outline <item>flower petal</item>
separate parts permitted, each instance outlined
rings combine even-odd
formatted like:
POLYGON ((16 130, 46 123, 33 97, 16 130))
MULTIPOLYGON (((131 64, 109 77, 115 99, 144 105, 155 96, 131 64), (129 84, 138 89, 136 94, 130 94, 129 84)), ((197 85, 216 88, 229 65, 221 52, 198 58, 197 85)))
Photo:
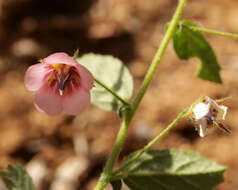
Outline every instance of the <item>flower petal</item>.
POLYGON ((47 72, 47 68, 44 64, 40 63, 38 64, 37 64, 30 66, 26 72, 24 80, 25 85, 27 89, 31 91, 35 91, 39 89, 43 84, 43 80, 45 75, 47 72))
POLYGON ((35 98, 35 102, 36 108, 40 111, 50 115, 55 115, 59 114, 62 110, 62 106, 61 101, 62 101, 61 97, 54 92, 48 85, 48 84, 45 83, 36 93, 35 98))
POLYGON ((216 119, 218 121, 225 120, 226 114, 227 114, 227 110, 228 108, 226 106, 217 104, 217 102, 211 99, 212 106, 213 105, 214 105, 216 110, 218 111, 216 119))
POLYGON ((44 110, 42 110, 35 102, 34 105, 35 107, 39 112, 44 113, 46 114, 44 110))
POLYGON ((70 56, 68 54, 59 52, 60 53, 55 53, 51 55, 44 59, 44 62, 47 64, 51 64, 49 65, 56 64, 64 64, 72 66, 76 68, 78 73, 80 76, 82 81, 81 83, 84 89, 86 90, 90 90, 93 86, 93 84, 94 80, 92 75, 87 68, 86 68, 78 63, 70 56))
POLYGON ((93 86, 94 80, 93 76, 89 70, 83 66, 79 64, 77 64, 76 68, 81 79, 81 84, 85 90, 90 90, 93 86))
POLYGON ((77 65, 77 63, 72 57, 65 53, 59 52, 57 53, 51 54, 51 55, 45 58, 44 57, 44 62, 47 64, 51 64, 49 65, 56 64, 64 64, 73 66, 77 65))
POLYGON ((220 108, 218 112, 217 119, 218 121, 222 120, 226 120, 225 119, 227 112, 228 107, 227 109, 227 107, 222 105, 223 106, 219 106, 219 108, 220 108))
POLYGON ((210 104, 198 103, 193 109, 194 115, 196 120, 200 119, 206 115, 208 114, 210 108, 210 104))
POLYGON ((82 112, 90 103, 90 93, 82 88, 77 88, 79 89, 74 89, 76 90, 72 92, 72 94, 64 96, 62 104, 63 104, 63 108, 64 112, 68 113, 69 114, 76 115, 82 112))
POLYGON ((200 137, 204 137, 205 135, 205 129, 206 129, 203 125, 199 125, 198 131, 199 129, 199 135, 200 137))

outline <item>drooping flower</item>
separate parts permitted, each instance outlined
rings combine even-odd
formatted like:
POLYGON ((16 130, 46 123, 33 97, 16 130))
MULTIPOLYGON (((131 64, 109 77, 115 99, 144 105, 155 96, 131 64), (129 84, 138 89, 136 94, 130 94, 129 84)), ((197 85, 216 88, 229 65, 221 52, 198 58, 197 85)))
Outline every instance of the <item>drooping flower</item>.
POLYGON ((227 107, 223 105, 224 101, 228 99, 227 98, 218 100, 214 100, 210 98, 207 96, 202 96, 196 101, 190 107, 186 115, 189 120, 195 125, 195 129, 198 130, 199 136, 203 137, 212 132, 215 128, 216 127, 223 130, 224 131, 230 133, 230 130, 225 127, 222 123, 222 121, 226 119, 225 118, 227 113, 227 107))
POLYGON ((43 59, 40 63, 30 66, 26 72, 25 77, 25 85, 28 90, 32 91, 36 91, 35 98, 35 107, 40 111, 50 115, 56 115, 63 111, 68 114, 77 115, 82 111, 89 105, 90 101, 90 90, 93 86, 93 77, 91 73, 83 66, 79 64, 71 57, 65 53, 55 53, 43 59))

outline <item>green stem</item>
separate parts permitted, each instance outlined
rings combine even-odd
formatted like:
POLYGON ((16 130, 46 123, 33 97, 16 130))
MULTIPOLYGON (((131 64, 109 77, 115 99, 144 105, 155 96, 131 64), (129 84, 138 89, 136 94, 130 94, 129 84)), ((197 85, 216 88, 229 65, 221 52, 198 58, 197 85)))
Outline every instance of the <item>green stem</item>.
POLYGON ((151 65, 147 73, 139 91, 132 105, 132 108, 133 112, 136 110, 148 87, 154 75, 157 68, 166 49, 170 40, 173 36, 175 31, 178 24, 179 18, 180 18, 184 7, 187 1, 188 0, 180 0, 177 8, 170 23, 166 33, 161 43, 160 47, 156 53, 153 60, 151 65))
POLYGON ((182 110, 179 115, 178 115, 176 119, 175 119, 168 125, 166 129, 165 129, 157 136, 147 144, 144 148, 139 151, 132 157, 126 162, 118 169, 113 172, 113 174, 114 176, 122 171, 126 168, 133 162, 138 158, 145 152, 147 151, 158 141, 172 129, 185 115, 187 112, 188 108, 182 110))
POLYGON ((129 105, 129 103, 121 97, 115 92, 104 84, 104 83, 94 77, 94 81, 97 83, 109 92, 115 97, 119 100, 125 105, 129 105))
POLYGON ((116 139, 112 152, 107 162, 103 172, 101 175, 96 187, 95 186, 95 190, 103 190, 105 186, 109 183, 110 178, 112 175, 111 176, 113 166, 117 158, 120 151, 120 149, 125 138, 126 133, 130 122, 131 118, 130 114, 126 114, 124 119, 122 123, 116 139))
POLYGON ((136 97, 132 105, 132 109, 128 110, 127 111, 118 134, 111 154, 107 162, 103 172, 95 188, 95 190, 104 190, 105 187, 109 182, 112 175, 112 169, 116 161, 120 151, 120 149, 125 138, 127 130, 136 110, 144 95, 152 79, 164 53, 166 49, 171 38, 172 38, 176 28, 178 24, 179 19, 182 13, 184 7, 187 1, 188 0, 180 0, 171 22, 158 50, 147 73, 136 97))
POLYGON ((238 34, 235 34, 223 32, 218 31, 204 28, 202 28, 195 26, 186 26, 188 27, 192 30, 201 32, 206 33, 217 35, 226 37, 230 37, 233 38, 238 39, 238 34))

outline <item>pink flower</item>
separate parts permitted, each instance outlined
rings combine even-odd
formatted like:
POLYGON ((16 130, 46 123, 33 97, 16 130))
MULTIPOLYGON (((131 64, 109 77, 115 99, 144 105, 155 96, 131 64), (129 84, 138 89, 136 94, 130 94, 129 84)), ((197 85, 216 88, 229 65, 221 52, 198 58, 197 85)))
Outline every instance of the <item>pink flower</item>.
POLYGON ((25 77, 25 85, 28 90, 32 91, 36 91, 35 98, 35 107, 40 111, 50 115, 56 115, 63 111, 69 114, 73 114, 74 115, 78 114, 82 111, 89 105, 90 101, 90 90, 93 86, 93 76, 86 68, 79 64, 71 57, 65 53, 55 53, 47 57, 42 60, 41 63, 30 66, 26 72, 25 77))

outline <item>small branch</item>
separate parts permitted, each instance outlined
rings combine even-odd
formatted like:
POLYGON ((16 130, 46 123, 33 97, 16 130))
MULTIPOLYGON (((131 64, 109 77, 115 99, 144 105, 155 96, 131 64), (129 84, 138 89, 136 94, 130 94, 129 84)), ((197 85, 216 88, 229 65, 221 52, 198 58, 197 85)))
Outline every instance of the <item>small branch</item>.
POLYGON ((172 129, 185 115, 187 112, 188 108, 185 109, 180 112, 180 113, 174 121, 165 129, 157 136, 152 140, 142 149, 136 154, 132 157, 126 162, 118 169, 113 172, 113 176, 115 177, 115 175, 116 175, 122 171, 126 168, 138 158, 145 152, 149 150, 152 146, 153 145, 158 141, 172 129))
POLYGON ((234 38, 237 39, 238 39, 238 34, 235 34, 223 32, 218 31, 204 28, 202 28, 195 26, 185 26, 187 27, 191 28, 190 29, 194 31, 198 31, 203 33, 207 33, 221 36, 234 38))
POLYGON ((118 94, 108 87, 102 82, 94 77, 94 81, 97 83, 110 93, 125 105, 130 105, 128 102, 118 95, 118 94))

